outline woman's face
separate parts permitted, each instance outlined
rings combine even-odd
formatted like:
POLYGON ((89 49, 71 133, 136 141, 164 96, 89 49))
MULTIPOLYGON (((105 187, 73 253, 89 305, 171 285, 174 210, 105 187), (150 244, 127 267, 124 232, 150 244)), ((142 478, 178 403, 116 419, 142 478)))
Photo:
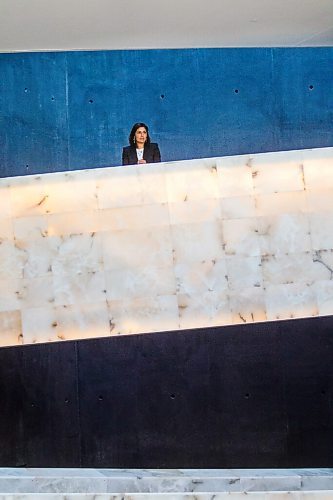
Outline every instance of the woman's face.
POLYGON ((135 135, 135 139, 137 144, 143 144, 146 142, 147 138, 147 131, 145 127, 140 127, 136 130, 135 135))

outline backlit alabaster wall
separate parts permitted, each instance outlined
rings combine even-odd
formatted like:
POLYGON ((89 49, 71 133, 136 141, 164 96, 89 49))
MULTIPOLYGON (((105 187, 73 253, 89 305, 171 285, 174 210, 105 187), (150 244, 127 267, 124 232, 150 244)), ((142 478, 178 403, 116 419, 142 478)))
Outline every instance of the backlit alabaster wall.
POLYGON ((0 345, 6 345, 147 332, 333 314, 333 148, 326 148, 149 165, 110 168, 0 179, 0 345))

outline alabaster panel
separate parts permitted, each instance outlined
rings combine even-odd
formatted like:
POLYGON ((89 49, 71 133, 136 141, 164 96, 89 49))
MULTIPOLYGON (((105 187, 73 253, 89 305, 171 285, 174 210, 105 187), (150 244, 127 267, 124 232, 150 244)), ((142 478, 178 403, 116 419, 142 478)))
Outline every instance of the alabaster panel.
MULTIPOLYGON (((11 207, 10 190, 8 185, 4 184, 4 182, 3 181, 0 185, 0 213, 2 218, 7 219, 5 218, 9 218, 12 216, 11 207)), ((1 224, 0 227, 1 229, 1 224)))
MULTIPOLYGON (((14 235, 13 230, 13 226, 12 219, 10 218, 6 218, 0 217, 0 241, 7 240, 13 240, 14 235)), ((1 213, 0 211, 0 215, 2 215, 1 213)))
POLYGON ((97 191, 94 170, 83 170, 81 171, 69 172, 54 174, 48 174, 44 176, 42 182, 45 187, 46 199, 44 204, 47 213, 52 213, 93 210, 97 209, 97 191))
POLYGON ((165 165, 165 173, 167 193, 169 203, 175 203, 183 201, 192 201, 203 200, 213 198, 219 198, 218 180, 216 162, 215 158, 210 160, 200 160, 188 161, 165 165))
MULTIPOLYGON (((328 250, 333 249, 333 211, 321 213, 309 214, 309 220, 310 224, 311 232, 312 245, 314 250, 328 250)), ((332 193, 333 196, 333 190, 332 193)))
POLYGON ((312 286, 307 285, 303 283, 294 283, 292 284, 283 284, 266 286, 266 311, 268 320, 306 317, 318 315, 318 306, 315 292, 312 286))
POLYGON ((292 214, 307 213, 308 209, 306 195, 305 191, 292 191, 290 192, 285 192, 265 194, 255 196, 256 215, 261 216, 278 216, 284 214, 292 214))
POLYGON ((0 279, 4 280, 14 278, 23 278, 23 273, 24 267, 27 261, 27 254, 18 244, 13 241, 7 240, 2 240, 0 246, 0 279))
POLYGON ((51 304, 47 307, 39 307, 22 309, 21 313, 22 319, 23 343, 27 344, 32 343, 47 342, 51 341, 62 340, 60 336, 58 336, 57 327, 59 319, 56 308, 51 304))
POLYGON ((253 196, 253 184, 251 166, 251 157, 247 156, 237 156, 235 157, 230 157, 217 159, 216 163, 217 167, 218 183, 220 196, 223 198, 246 196, 253 196))
POLYGON ((309 190, 333 189, 333 177, 332 173, 333 165, 333 152, 332 148, 321 148, 323 149, 305 150, 303 156, 303 160, 304 180, 306 189, 309 190))
POLYGON ((51 266, 53 258, 57 255, 57 247, 53 239, 45 238, 21 240, 17 240, 16 245, 24 257, 23 273, 23 277, 29 279, 48 275, 52 273, 52 266, 51 266))
POLYGON ((148 265, 145 267, 136 267, 124 269, 117 269, 105 272, 106 290, 106 296, 109 301, 118 300, 122 300, 147 297, 151 296, 172 295, 176 294, 176 282, 173 267, 171 266, 162 268, 160 267, 154 267, 148 265))
POLYGON ((0 180, 0 345, 51 341, 230 324, 317 315, 333 314, 333 148, 318 150, 294 151, 135 166, 118 167, 47 174, 0 180))
POLYGON ((25 217, 35 215, 47 214, 47 210, 45 206, 47 199, 47 192, 45 184, 42 180, 43 176, 36 176, 20 177, 9 179, 9 184, 11 208, 11 213, 12 217, 25 217))
POLYGON ((180 224, 171 226, 172 236, 174 264, 179 264, 185 262, 215 261, 224 257, 222 231, 221 222, 207 222, 188 224, 180 224))
POLYGON ((333 279, 333 250, 322 250, 320 251, 314 251, 312 256, 313 258, 313 262, 316 263, 316 270, 319 266, 321 270, 321 274, 318 273, 318 280, 325 279, 333 279), (325 278, 322 277, 325 272, 325 278))
POLYGON ((65 306, 60 306, 56 308, 57 325, 56 325, 55 329, 57 333, 57 338, 64 340, 79 338, 87 338, 108 336, 111 332, 108 310, 106 301, 100 301, 95 303, 84 303, 65 306))
POLYGON ((270 285, 297 283, 303 283, 303 286, 310 285, 314 282, 320 280, 327 280, 331 278, 332 273, 329 269, 329 265, 324 262, 328 260, 321 256, 311 252, 306 253, 267 255, 262 257, 262 272, 265 285, 272 284, 270 285))
POLYGON ((59 237, 55 236, 48 239, 49 245, 52 249, 51 268, 53 274, 65 275, 100 271, 102 268, 102 239, 101 234, 93 233, 84 234, 74 234, 63 237, 59 237))
MULTIPOLYGON (((307 211, 311 213, 329 212, 333 213, 333 199, 332 192, 333 194, 333 189, 326 189, 325 185, 322 189, 310 190, 306 190, 307 207, 307 211)), ((322 181, 323 184, 323 178, 322 181)))
POLYGON ((290 214, 286 213, 279 216, 265 217, 258 218, 258 228, 260 236, 261 255, 274 255, 305 252, 312 250, 312 246, 310 234, 310 227, 308 217, 303 214, 290 214))
POLYGON ((177 299, 175 295, 169 296, 160 296, 131 299, 108 301, 110 331, 112 335, 123 334, 145 333, 163 331, 177 330, 179 327, 179 319, 177 299))
POLYGON ((229 300, 232 317, 232 323, 237 324, 260 321, 264 321, 267 319, 265 299, 265 290, 261 287, 250 287, 229 291, 229 300))
POLYGON ((260 244, 258 219, 254 218, 244 218, 242 219, 238 219, 224 220, 221 222, 225 252, 229 256, 241 256, 245 257, 252 256, 260 256, 260 244))
POLYGON ((171 267, 173 262, 172 253, 172 244, 170 227, 155 228, 136 230, 106 232, 102 233, 104 270, 133 269, 140 267, 154 266, 159 267, 171 267))
POLYGON ((55 298, 53 283, 53 279, 51 275, 50 276, 33 278, 34 279, 23 279, 21 285, 19 295, 20 305, 21 309, 27 308, 40 307, 47 307, 54 304, 55 298))
POLYGON ((40 240, 48 236, 48 217, 44 215, 35 215, 37 216, 18 217, 13 219, 13 232, 14 236, 17 241, 36 240, 40 240))
POLYGON ((67 236, 73 234, 93 233, 101 230, 100 217, 100 211, 96 210, 82 210, 82 211, 58 213, 48 215, 46 218, 46 232, 48 236, 67 236))
POLYGON ((139 183, 141 191, 141 203, 150 205, 155 204, 167 203, 168 199, 166 186, 165 171, 165 166, 163 165, 154 164, 152 169, 152 165, 140 165, 140 168, 138 170, 138 175, 139 183))
POLYGON ((80 338, 102 337, 110 335, 110 328, 108 311, 106 301, 103 302, 74 305, 67 305, 55 307, 43 307, 22 309, 23 344, 75 339, 80 338))
POLYGON ((253 287, 258 287, 262 286, 263 281, 261 263, 261 256, 249 257, 232 256, 226 259, 228 285, 229 289, 234 290, 253 287))
POLYGON ((312 286, 312 290, 314 291, 316 298, 318 307, 318 311, 320 315, 332 315, 333 309, 333 283, 332 279, 325 281, 319 281, 315 282, 312 286))
POLYGON ((253 196, 241 196, 239 197, 235 197, 221 198, 220 202, 221 210, 221 215, 222 219, 233 219, 255 217, 256 215, 256 211, 255 200, 253 196))
POLYGON ((189 201, 182 201, 175 203, 170 203, 168 208, 170 216, 170 222, 172 225, 181 224, 186 224, 204 222, 211 222, 221 218, 221 209, 219 199, 205 199, 207 200, 189 201))
POLYGON ((131 230, 153 228, 160 226, 169 226, 170 222, 169 217, 169 211, 166 203, 156 204, 106 209, 104 210, 99 210, 99 230, 104 231, 131 230))
POLYGON ((232 320, 228 296, 226 292, 219 292, 209 291, 198 294, 189 294, 181 293, 177 294, 179 313, 179 324, 181 329, 194 328, 201 326, 214 326, 231 324, 232 320))
POLYGON ((12 311, 20 309, 20 299, 22 291, 22 287, 23 279, 9 279, 4 280, 0 278, 0 312, 12 311))
POLYGON ((195 262, 191 263, 185 262, 175 265, 174 269, 174 273, 176 280, 177 292, 181 294, 197 295, 208 292, 222 293, 228 289, 228 278, 226 261, 223 257, 222 259, 210 259, 206 261, 195 262))
POLYGON ((0 346, 4 346, 22 344, 22 334, 21 315, 19 310, 13 311, 0 312, 0 346))
POLYGON ((117 167, 113 167, 112 170, 108 169, 98 169, 95 174, 96 180, 98 207, 99 209, 114 208, 129 206, 140 206, 143 200, 142 189, 142 183, 138 177, 138 166, 130 165, 132 166, 117 167))
POLYGON ((43 214, 93 209, 97 209, 97 195, 95 175, 93 171, 85 171, 45 174, 36 176, 18 177, 9 179, 8 183, 10 195, 11 213, 12 217, 18 217, 43 214))
POLYGON ((106 285, 106 278, 104 272, 89 272, 64 276, 54 274, 51 286, 55 305, 67 305, 80 304, 97 303, 105 301, 107 292, 106 285))
POLYGON ((254 193, 259 194, 298 191, 304 191, 302 156, 302 152, 296 151, 269 153, 254 155, 251 160, 251 168, 253 180, 254 193))

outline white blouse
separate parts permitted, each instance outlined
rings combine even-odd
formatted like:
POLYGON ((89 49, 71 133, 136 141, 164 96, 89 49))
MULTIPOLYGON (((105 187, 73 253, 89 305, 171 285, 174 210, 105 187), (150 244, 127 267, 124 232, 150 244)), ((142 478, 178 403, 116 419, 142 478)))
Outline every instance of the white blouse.
POLYGON ((136 151, 138 160, 142 160, 143 158, 143 156, 144 148, 136 148, 136 151))

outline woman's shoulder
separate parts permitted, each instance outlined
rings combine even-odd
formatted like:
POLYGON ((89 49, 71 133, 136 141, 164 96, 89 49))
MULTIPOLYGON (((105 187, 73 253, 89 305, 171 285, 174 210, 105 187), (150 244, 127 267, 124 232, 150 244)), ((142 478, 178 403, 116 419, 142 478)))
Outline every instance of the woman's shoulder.
POLYGON ((156 149, 157 148, 158 150, 158 143, 150 143, 150 147, 156 149))
POLYGON ((125 146, 123 147, 123 151, 130 151, 132 147, 133 146, 128 145, 130 146, 125 146))

